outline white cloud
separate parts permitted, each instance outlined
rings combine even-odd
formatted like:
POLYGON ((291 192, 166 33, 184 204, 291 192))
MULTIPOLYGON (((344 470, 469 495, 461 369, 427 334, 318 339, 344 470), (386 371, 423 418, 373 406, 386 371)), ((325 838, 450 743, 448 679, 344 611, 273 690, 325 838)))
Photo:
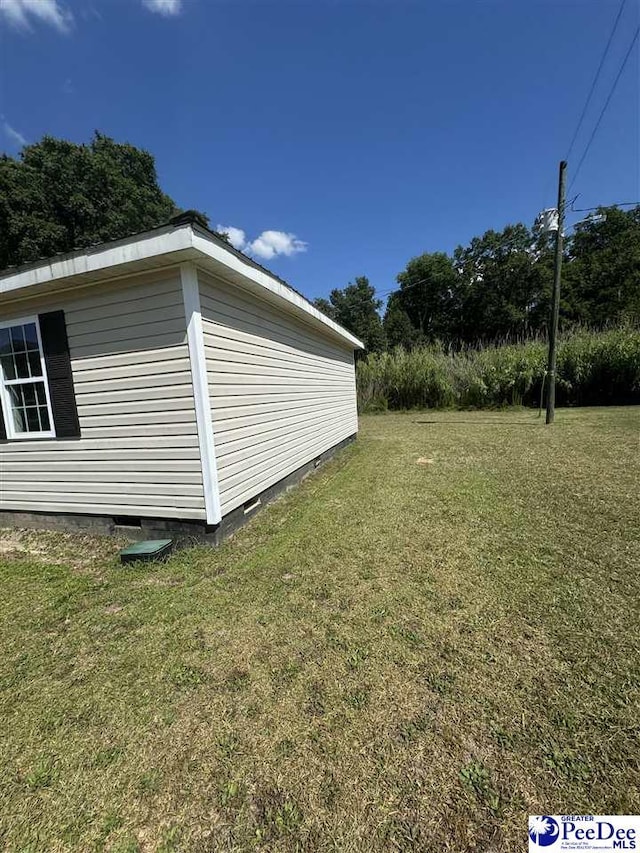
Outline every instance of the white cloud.
POLYGON ((307 250, 307 243, 297 238, 296 234, 273 230, 264 230, 254 241, 249 241, 244 230, 233 226, 219 225, 214 229, 219 233, 224 233, 228 235, 229 241, 236 249, 241 250, 248 254, 257 256, 266 259, 271 259, 279 255, 291 256, 307 250))
POLYGON ((4 116, 1 116, 3 132, 16 146, 22 147, 27 144, 27 139, 7 122, 4 118, 4 116))
POLYGON ((181 13, 182 5, 182 0, 142 0, 143 5, 150 11, 161 15, 165 17, 175 16, 181 13))
POLYGON ((257 238, 247 245, 247 251, 258 256, 266 259, 270 259, 278 255, 290 256, 307 250, 307 243, 297 238, 295 234, 273 230, 265 230, 257 238))
POLYGON ((70 31, 73 20, 71 12, 63 7, 57 0, 0 0, 0 17, 16 28, 24 30, 30 30, 32 21, 37 20, 49 24, 62 33, 66 33, 70 31))
POLYGON ((233 226, 217 225, 215 230, 220 234, 227 234, 229 241, 234 248, 241 250, 246 246, 246 235, 244 230, 233 226))

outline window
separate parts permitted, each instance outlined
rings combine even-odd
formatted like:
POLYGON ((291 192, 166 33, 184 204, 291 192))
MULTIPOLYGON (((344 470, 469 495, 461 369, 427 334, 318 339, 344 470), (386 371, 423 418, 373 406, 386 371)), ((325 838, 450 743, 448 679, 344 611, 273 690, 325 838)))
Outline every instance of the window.
POLYGON ((13 322, 9 324, 0 324, 0 397, 6 426, 7 438, 38 437, 55 437, 50 399, 38 319, 30 318, 13 322))

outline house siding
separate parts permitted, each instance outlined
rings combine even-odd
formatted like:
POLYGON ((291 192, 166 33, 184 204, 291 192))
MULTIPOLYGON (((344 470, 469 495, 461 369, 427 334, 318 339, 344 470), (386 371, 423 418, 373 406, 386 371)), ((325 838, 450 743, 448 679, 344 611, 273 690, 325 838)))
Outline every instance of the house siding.
POLYGON ((221 506, 223 516, 357 431, 357 418, 353 351, 347 342, 343 344, 296 317, 241 289, 199 271, 201 307, 221 506))
POLYGON ((205 519, 203 488, 182 290, 177 268, 86 289, 78 293, 0 305, 0 318, 9 320, 57 309, 64 309, 81 433, 80 439, 20 440, 0 443, 0 510, 195 519, 205 519))

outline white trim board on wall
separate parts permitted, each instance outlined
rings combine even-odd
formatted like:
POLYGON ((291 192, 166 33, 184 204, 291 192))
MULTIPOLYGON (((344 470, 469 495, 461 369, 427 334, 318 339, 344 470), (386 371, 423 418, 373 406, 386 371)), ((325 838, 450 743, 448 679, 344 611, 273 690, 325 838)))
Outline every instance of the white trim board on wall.
POLYGON ((180 267, 180 275, 187 328, 187 339, 190 358, 191 372, 202 473, 206 516, 207 524, 219 524, 222 518, 221 514, 214 437, 207 374, 197 269, 193 263, 182 263, 180 267))

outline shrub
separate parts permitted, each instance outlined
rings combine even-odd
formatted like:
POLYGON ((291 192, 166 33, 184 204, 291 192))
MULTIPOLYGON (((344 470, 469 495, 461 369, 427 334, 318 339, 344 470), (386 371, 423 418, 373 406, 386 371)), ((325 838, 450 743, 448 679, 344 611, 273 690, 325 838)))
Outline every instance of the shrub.
MULTIPOLYGON (((547 346, 543 341, 535 340, 519 344, 512 344, 445 353, 440 346, 419 348, 409 352, 399 348, 391 352, 371 355, 357 364, 358 400, 360 412, 416 408, 497 408, 512 405, 539 406, 546 366, 547 346)), ((640 330, 626 327, 601 332, 577 331, 561 341, 558 348, 557 369, 557 405, 623 405, 640 403, 640 330)))

